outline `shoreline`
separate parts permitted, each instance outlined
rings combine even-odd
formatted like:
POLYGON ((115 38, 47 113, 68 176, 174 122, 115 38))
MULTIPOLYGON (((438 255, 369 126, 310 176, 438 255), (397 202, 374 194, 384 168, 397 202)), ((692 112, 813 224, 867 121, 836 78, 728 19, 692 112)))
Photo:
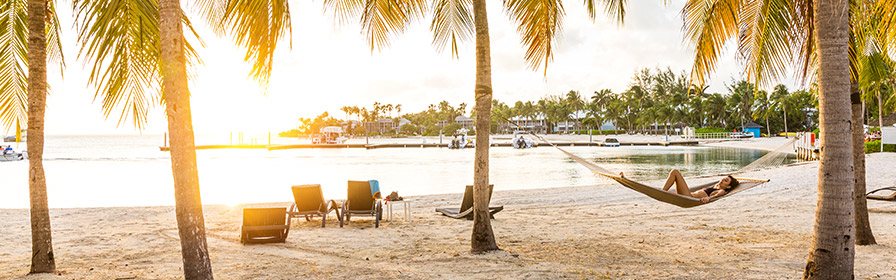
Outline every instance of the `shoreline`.
MULTIPOLYGON (((330 279, 334 278, 465 279, 522 279, 608 278, 617 279, 776 279, 800 277, 811 243, 816 203, 817 161, 746 172, 745 176, 772 180, 768 183, 708 205, 687 209, 661 203, 600 178, 591 185, 519 190, 495 189, 492 205, 505 206, 491 222, 501 251, 480 255, 468 253, 472 222, 439 216, 434 208, 459 206, 463 192, 405 197, 411 201, 412 222, 404 221, 397 205, 395 222, 384 222, 376 229, 371 218, 357 218, 341 229, 331 216, 327 228, 320 228, 320 220, 294 219, 286 243, 242 245, 238 242, 242 207, 263 206, 288 206, 290 202, 204 206, 209 251, 215 276, 222 279, 330 279)), ((30 226, 27 209, 0 209, 0 248, 0 279, 169 279, 182 277, 178 234, 172 205, 143 207, 57 208, 50 210, 58 275, 26 275, 30 261, 30 226)), ((856 279, 896 279, 896 269, 891 262, 896 256, 896 202, 868 201, 870 220, 878 245, 856 247, 855 272, 856 279)), ((875 153, 866 156, 868 190, 896 184, 896 153, 875 153)), ((695 183, 717 178, 687 178, 695 183)), ((774 147, 773 143, 740 143, 774 147)), ((660 179, 643 183, 660 184, 660 179)))

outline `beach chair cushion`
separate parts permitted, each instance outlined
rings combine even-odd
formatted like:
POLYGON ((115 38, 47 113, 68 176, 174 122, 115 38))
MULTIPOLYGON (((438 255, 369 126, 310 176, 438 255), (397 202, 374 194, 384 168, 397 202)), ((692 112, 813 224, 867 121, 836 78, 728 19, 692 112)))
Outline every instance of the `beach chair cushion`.
POLYGON ((286 213, 287 208, 243 208, 243 221, 241 229, 241 243, 261 243, 284 242, 288 235, 289 227, 289 220, 286 213))

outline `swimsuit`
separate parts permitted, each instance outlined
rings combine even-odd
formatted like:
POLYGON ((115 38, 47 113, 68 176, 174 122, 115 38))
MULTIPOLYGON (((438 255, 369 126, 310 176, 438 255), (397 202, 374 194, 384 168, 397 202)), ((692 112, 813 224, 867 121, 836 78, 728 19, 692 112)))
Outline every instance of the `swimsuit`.
POLYGON ((707 196, 711 196, 712 193, 718 190, 720 190, 714 187, 710 187, 703 190, 706 194, 707 196))

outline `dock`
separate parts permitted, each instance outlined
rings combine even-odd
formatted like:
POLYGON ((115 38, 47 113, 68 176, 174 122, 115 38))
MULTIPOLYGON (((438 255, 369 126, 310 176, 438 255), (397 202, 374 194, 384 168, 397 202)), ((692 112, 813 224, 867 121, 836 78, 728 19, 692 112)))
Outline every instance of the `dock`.
MULTIPOLYGON (((360 148, 369 149, 392 148, 447 148, 449 143, 385 143, 383 144, 301 144, 279 145, 249 145, 245 144, 237 145, 197 145, 195 150, 216 149, 266 149, 270 151, 276 150, 299 149, 329 149, 360 148)), ((674 141, 670 142, 619 142, 620 146, 681 146, 698 145, 699 141, 674 141)), ((553 144, 563 147, 603 147, 605 143, 599 142, 554 142, 553 144)), ((512 147, 512 143, 500 142, 502 143, 491 143, 490 147, 512 147)), ((544 146, 545 147, 551 147, 551 145, 545 142, 536 142, 534 147, 544 146)), ((161 151, 170 151, 170 147, 159 147, 161 151)))

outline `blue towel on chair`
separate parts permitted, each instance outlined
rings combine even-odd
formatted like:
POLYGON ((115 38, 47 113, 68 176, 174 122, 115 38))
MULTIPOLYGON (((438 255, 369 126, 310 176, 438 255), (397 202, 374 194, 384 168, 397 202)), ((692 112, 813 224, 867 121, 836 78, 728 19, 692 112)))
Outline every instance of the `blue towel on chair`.
POLYGON ((372 196, 376 199, 380 199, 382 198, 381 195, 378 181, 376 180, 369 180, 370 187, 372 196))

